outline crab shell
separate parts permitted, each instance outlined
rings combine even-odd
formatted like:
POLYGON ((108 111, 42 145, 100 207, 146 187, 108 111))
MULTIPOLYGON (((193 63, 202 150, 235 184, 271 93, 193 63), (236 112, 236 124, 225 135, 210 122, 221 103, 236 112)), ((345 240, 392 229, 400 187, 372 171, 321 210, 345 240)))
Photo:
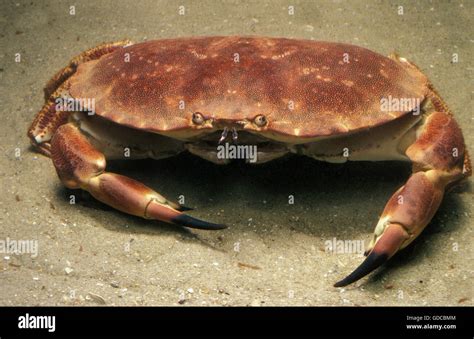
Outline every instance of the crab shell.
POLYGON ((119 49, 98 59, 81 64, 71 78, 69 92, 73 98, 95 98, 95 113, 116 123, 138 129, 170 135, 190 137, 219 127, 219 122, 237 122, 245 129, 272 139, 295 143, 305 142, 304 138, 339 135, 384 124, 409 112, 405 110, 381 111, 380 100, 389 96, 401 98, 414 98, 422 102, 427 92, 427 79, 422 73, 402 59, 391 59, 366 49, 348 44, 274 38, 240 37, 207 37, 203 38, 173 39, 144 42, 119 49), (205 122, 201 125, 194 124, 192 117, 196 111, 204 116, 205 122), (259 115, 266 116, 266 126, 259 126, 252 122, 259 115))

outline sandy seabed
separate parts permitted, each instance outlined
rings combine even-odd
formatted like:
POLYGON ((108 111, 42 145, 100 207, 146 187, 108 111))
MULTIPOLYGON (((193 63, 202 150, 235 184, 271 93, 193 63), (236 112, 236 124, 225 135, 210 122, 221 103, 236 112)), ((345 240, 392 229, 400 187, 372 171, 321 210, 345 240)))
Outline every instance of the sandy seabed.
POLYGON ((25 131, 44 102, 42 88, 52 75, 77 54, 100 43, 128 38, 134 41, 196 35, 268 35, 354 43, 386 55, 394 51, 414 62, 426 73, 449 105, 463 129, 468 149, 473 145, 473 31, 474 3, 470 1, 346 1, 181 1, 186 15, 179 15, 178 5, 171 1, 74 1, 76 15, 70 15, 71 1, 17 1, 0 2, 0 25, 1 161, 0 239, 37 240, 38 255, 1 253, 0 262, 0 305, 398 305, 473 305, 473 193, 469 184, 448 194, 438 212, 419 240, 375 273, 344 289, 336 289, 331 285, 358 265, 362 259, 358 254, 336 254, 325 251, 325 242, 340 239, 370 240, 375 224, 388 198, 409 177, 410 165, 396 162, 328 164, 305 158, 293 156, 260 166, 233 165, 217 166, 187 154, 159 161, 114 162, 108 168, 144 182, 171 199, 184 195, 186 204, 195 208, 190 214, 200 218, 229 225, 228 229, 214 232, 185 230, 161 223, 143 220, 110 209, 87 196, 63 188, 49 159, 32 151, 25 131), (288 5, 296 6, 294 15, 288 15, 288 5), (70 194, 76 194, 76 204, 70 205, 70 194), (457 63, 451 62, 454 52, 460 57, 457 63), (398 5, 404 6, 404 15, 399 15, 398 5), (21 62, 15 62, 16 53, 21 54, 21 62), (288 204, 289 195, 294 196, 294 204, 288 204))

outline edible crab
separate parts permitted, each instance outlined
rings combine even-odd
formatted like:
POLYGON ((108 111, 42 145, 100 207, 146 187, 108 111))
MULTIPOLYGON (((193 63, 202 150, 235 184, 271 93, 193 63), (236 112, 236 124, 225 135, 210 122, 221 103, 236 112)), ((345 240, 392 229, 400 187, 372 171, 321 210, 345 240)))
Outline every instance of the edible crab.
POLYGON ((33 144, 41 153, 51 157, 60 179, 67 188, 87 190, 97 199, 125 213, 189 227, 205 229, 220 229, 226 226, 200 220, 183 213, 185 207, 167 199, 143 184, 128 177, 106 171, 106 159, 164 158, 186 150, 209 161, 221 164, 230 160, 218 156, 217 145, 231 138, 233 143, 257 146, 257 163, 263 163, 292 152, 328 162, 397 160, 413 162, 413 173, 405 184, 392 195, 378 221, 363 264, 334 286, 345 286, 365 276, 413 241, 429 223, 439 206, 446 190, 472 174, 472 170, 461 131, 452 114, 424 74, 414 64, 395 54, 386 57, 366 49, 348 44, 276 38, 230 36, 165 39, 132 44, 128 41, 105 44, 86 51, 75 58, 49 81, 45 88, 45 104, 27 132, 33 144))

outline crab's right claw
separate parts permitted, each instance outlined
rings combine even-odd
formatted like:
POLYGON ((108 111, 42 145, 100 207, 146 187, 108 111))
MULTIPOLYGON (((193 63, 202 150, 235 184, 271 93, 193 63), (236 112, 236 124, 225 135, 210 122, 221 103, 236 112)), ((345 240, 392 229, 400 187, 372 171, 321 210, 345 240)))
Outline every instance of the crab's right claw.
POLYGON ((209 230, 218 230, 227 228, 226 225, 207 222, 193 217, 181 212, 192 210, 192 208, 177 204, 168 200, 157 193, 150 190, 149 188, 149 195, 156 195, 147 205, 145 209, 145 218, 154 219, 190 228, 209 230))
POLYGON ((334 284, 335 287, 342 287, 350 284, 362 278, 385 263, 389 259, 392 257, 409 238, 408 234, 402 226, 398 224, 389 224, 385 229, 383 233, 376 241, 376 244, 371 251, 370 249, 367 257, 360 266, 355 269, 350 275, 334 284))
POLYGON ((170 223, 190 228, 209 230, 218 230, 227 228, 227 226, 208 222, 195 218, 181 212, 182 210, 192 210, 183 206, 177 205, 175 203, 168 201, 156 192, 152 192, 149 194, 154 194, 165 200, 159 200, 155 198, 150 201, 146 207, 145 212, 145 218, 159 220, 170 223))
POLYGON ((86 136, 73 123, 67 123, 58 128, 51 141, 51 157, 61 181, 70 189, 82 189, 87 191, 100 201, 116 209, 126 213, 148 219, 157 220, 191 228, 214 230, 227 228, 223 225, 206 222, 181 213, 190 209, 167 199, 157 192, 140 182, 122 175, 105 171, 106 161, 104 154, 95 148, 86 136))
POLYGON ((192 217, 181 212, 190 209, 168 200, 150 188, 132 179, 113 173, 106 172, 89 180, 88 184, 88 188, 94 197, 122 211, 149 219, 158 220, 169 223, 190 228, 209 230, 217 230, 224 229, 228 226, 208 222, 192 217), (120 199, 115 198, 120 197, 120 199))

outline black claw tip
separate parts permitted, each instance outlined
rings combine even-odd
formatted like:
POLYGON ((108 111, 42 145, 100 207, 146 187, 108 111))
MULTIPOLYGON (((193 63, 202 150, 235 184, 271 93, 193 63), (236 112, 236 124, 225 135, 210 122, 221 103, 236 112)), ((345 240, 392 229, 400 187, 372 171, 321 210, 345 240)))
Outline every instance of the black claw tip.
POLYGON ((356 268, 350 275, 334 284, 334 287, 343 287, 348 285, 360 279, 368 274, 386 262, 389 258, 387 254, 383 253, 377 253, 373 250, 366 258, 359 267, 356 268))
POLYGON ((207 230, 218 230, 227 228, 227 226, 220 224, 211 223, 200 220, 185 214, 180 214, 180 215, 176 217, 171 220, 175 224, 191 228, 207 230))
POLYGON ((182 212, 185 211, 190 211, 195 209, 193 208, 192 208, 182 205, 180 205, 177 209, 177 210, 182 212))

